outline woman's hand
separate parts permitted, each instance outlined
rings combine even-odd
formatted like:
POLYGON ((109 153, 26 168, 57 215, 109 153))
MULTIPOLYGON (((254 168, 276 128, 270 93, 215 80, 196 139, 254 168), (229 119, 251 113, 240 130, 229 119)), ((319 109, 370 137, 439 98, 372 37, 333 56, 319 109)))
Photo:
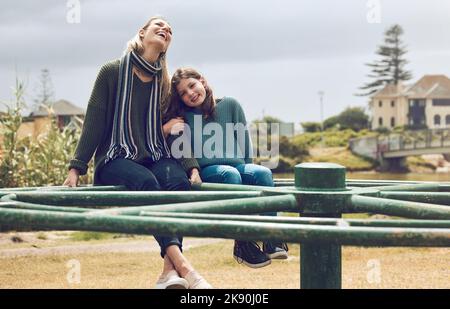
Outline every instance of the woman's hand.
POLYGON ((67 177, 63 184, 65 186, 73 187, 77 187, 79 178, 79 172, 77 169, 71 168, 73 169, 70 169, 67 177))
POLYGON ((178 135, 184 130, 184 121, 182 117, 176 117, 178 118, 173 118, 163 125, 163 130, 165 137, 166 137, 171 134, 178 135))
POLYGON ((202 183, 201 176, 200 178, 199 170, 197 168, 193 168, 190 173, 190 177, 189 179, 192 185, 193 184, 198 184, 202 183))

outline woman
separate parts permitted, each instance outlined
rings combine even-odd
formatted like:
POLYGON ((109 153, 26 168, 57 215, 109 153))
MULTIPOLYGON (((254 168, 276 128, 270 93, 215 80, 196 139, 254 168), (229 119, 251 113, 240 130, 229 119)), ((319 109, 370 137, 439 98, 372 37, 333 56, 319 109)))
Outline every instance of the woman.
MULTIPOLYGON (((171 100, 166 119, 170 119, 163 127, 165 135, 182 131, 185 120, 189 128, 191 137, 191 146, 201 168, 200 176, 205 182, 269 186, 274 186, 271 172, 268 168, 252 163, 252 148, 246 124, 245 115, 239 103, 233 98, 225 97, 217 102, 214 98, 212 91, 204 77, 198 72, 191 68, 180 68, 174 74, 171 81, 171 100), (219 134, 219 138, 212 136, 212 132, 219 134), (197 157, 199 148, 202 153, 197 157)), ((280 243, 264 242, 262 252, 258 245, 254 242, 236 240, 234 247, 234 257, 238 262, 242 262, 249 267, 256 268, 265 266, 271 263, 271 259, 287 259, 287 244, 280 243)), ((276 213, 267 213, 263 215, 276 215, 276 213)))
MULTIPOLYGON (((64 184, 73 187, 77 186, 79 176, 86 173, 88 163, 95 151, 94 167, 94 183, 102 185, 123 185, 130 190, 191 190, 187 172, 193 180, 198 172, 198 165, 194 159, 186 159, 178 162, 172 158, 162 131, 161 114, 169 97, 170 85, 165 56, 172 37, 172 28, 162 17, 153 17, 141 28, 133 39, 129 41, 124 55, 121 59, 107 63, 99 71, 89 102, 81 136, 75 152, 74 158, 70 163, 68 176, 64 184)), ((155 236, 161 247, 161 255, 164 260, 164 267, 161 275, 156 284, 156 288, 208 288, 212 287, 194 269, 182 253, 182 237, 165 237, 155 236)))

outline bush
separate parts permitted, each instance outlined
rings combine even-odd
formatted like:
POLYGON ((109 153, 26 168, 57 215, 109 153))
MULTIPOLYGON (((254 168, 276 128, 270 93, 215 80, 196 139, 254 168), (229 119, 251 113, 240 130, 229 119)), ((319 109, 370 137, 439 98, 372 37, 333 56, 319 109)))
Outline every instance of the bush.
POLYGON ((340 128, 339 120, 338 116, 334 116, 327 118, 324 122, 324 130, 330 129, 333 128, 340 128))
MULTIPOLYGON (((23 84, 17 81, 15 93, 16 99, 14 108, 8 107, 7 113, 0 118, 1 135, 3 136, 3 142, 0 146, 2 155, 0 165, 0 187, 24 187, 58 185, 62 185, 67 175, 67 166, 74 153, 78 137, 80 133, 79 129, 75 130, 67 129, 60 130, 57 125, 54 116, 52 119, 49 131, 39 136, 34 140, 28 137, 19 140, 17 134, 20 126, 23 120, 21 114, 25 104, 22 98, 23 92, 23 84)), ((92 168, 90 168, 88 175, 80 178, 80 183, 92 183, 92 168)))
POLYGON ((311 133, 315 132, 319 132, 322 130, 321 125, 319 122, 302 122, 301 125, 305 132, 311 133))
MULTIPOLYGON (((278 164, 276 168, 270 170, 274 173, 292 173, 294 170, 294 166, 299 163, 301 163, 301 161, 297 161, 292 159, 293 158, 289 158, 282 156, 278 156, 276 157, 271 159, 272 162, 278 161, 278 164)), ((254 163, 256 164, 260 164, 263 162, 267 162, 270 158, 266 158, 258 157, 259 158, 255 158, 254 163)))
POLYGON ((364 129, 367 129, 369 125, 369 116, 365 114, 364 109, 360 107, 348 107, 342 112, 338 115, 327 118, 324 122, 324 129, 337 128, 341 130, 350 129, 357 132, 364 129))
POLYGON ((303 160, 303 158, 309 155, 308 148, 306 144, 300 142, 295 144, 290 141, 287 137, 283 136, 280 138, 279 145, 280 155, 284 157, 286 157, 294 159, 301 161, 303 160))
MULTIPOLYGON (((349 139, 369 135, 369 133, 367 130, 363 130, 356 132, 350 129, 338 131, 334 130, 328 130, 323 133, 325 147, 347 147, 349 143, 349 139)), ((314 147, 321 144, 322 136, 322 132, 318 132, 314 133, 306 133, 294 136, 291 140, 292 144, 305 148, 314 147)))
POLYGON ((379 134, 389 134, 391 131, 386 127, 379 127, 374 130, 374 131, 379 134))

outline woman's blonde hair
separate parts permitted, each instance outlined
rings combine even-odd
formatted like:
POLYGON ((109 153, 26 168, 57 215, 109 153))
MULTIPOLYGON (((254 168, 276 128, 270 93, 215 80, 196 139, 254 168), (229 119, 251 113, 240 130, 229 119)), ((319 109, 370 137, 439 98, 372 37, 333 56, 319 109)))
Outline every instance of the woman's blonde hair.
MULTIPOLYGON (((161 77, 161 84, 162 89, 161 94, 161 109, 163 112, 166 110, 170 95, 170 77, 168 71, 167 63, 166 58, 166 52, 160 54, 160 62, 162 70, 161 77)), ((126 45, 126 49, 124 50, 124 54, 129 53, 127 52, 133 51, 141 56, 144 51, 144 48, 142 40, 139 34, 140 29, 146 30, 149 26, 154 20, 162 20, 166 22, 168 21, 164 17, 160 16, 153 16, 147 21, 143 27, 139 29, 139 30, 136 34, 132 39, 128 41, 126 45)))
POLYGON ((169 104, 165 118, 166 121, 176 117, 184 117, 186 107, 178 93, 177 88, 178 85, 182 79, 195 78, 193 79, 201 80, 202 78, 206 94, 205 100, 201 106, 202 112, 205 119, 214 118, 215 114, 215 108, 216 104, 211 87, 208 84, 206 80, 199 72, 192 68, 180 68, 175 71, 172 77, 171 82, 171 92, 169 104))

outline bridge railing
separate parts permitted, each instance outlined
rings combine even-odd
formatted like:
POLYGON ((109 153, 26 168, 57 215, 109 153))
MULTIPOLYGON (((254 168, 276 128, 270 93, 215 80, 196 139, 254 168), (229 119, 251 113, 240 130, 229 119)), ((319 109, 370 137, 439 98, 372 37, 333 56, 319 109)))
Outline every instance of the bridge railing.
POLYGON ((406 150, 412 150, 430 148, 437 148, 450 147, 450 129, 431 129, 429 130, 406 131, 399 133, 393 133, 383 136, 378 136, 378 143, 380 151, 384 152, 406 150))

